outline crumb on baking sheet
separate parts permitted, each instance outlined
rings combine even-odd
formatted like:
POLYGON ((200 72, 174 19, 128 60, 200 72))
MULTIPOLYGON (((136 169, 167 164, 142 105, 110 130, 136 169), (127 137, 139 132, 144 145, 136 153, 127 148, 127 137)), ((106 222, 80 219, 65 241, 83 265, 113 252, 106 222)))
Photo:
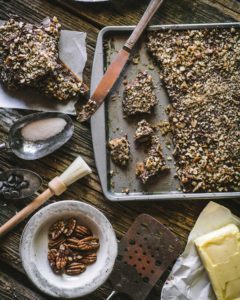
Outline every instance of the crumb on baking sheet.
POLYGON ((129 116, 134 115, 138 113, 151 113, 152 109, 157 103, 157 99, 155 94, 152 76, 147 73, 147 71, 139 72, 135 80, 127 84, 125 88, 123 100, 123 111, 125 115, 129 116))
POLYGON ((174 145, 174 155, 177 165, 177 174, 184 192, 223 192, 240 190, 240 95, 239 91, 240 75, 239 55, 240 51, 240 28, 217 28, 213 29, 189 30, 173 31, 169 30, 149 32, 148 48, 158 62, 161 70, 161 76, 163 80, 171 101, 171 106, 168 110, 174 145))
POLYGON ((130 156, 130 146, 126 135, 122 137, 116 138, 109 141, 108 146, 110 150, 110 154, 113 162, 118 165, 122 167, 126 166, 129 160, 130 156))
POLYGON ((162 172, 170 169, 167 165, 166 167, 166 162, 163 156, 162 149, 161 144, 160 146, 159 138, 155 136, 153 136, 152 140, 152 144, 151 148, 148 153, 147 158, 142 162, 137 163, 136 168, 136 175, 144 184, 147 183, 150 178, 158 175, 162 172))
POLYGON ((135 141, 142 143, 146 142, 150 140, 154 132, 154 130, 152 126, 144 119, 139 122, 138 122, 134 137, 135 141))

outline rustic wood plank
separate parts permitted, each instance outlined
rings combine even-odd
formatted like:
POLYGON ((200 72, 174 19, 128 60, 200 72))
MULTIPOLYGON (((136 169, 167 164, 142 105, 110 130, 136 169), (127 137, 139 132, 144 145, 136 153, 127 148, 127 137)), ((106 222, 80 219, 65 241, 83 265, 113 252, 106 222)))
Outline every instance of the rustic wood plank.
MULTIPOLYGON (((75 15, 85 19, 100 28, 109 25, 135 25, 142 15, 146 8, 149 1, 142 1, 128 0, 114 1, 98 4, 89 4, 78 2, 69 2, 62 0, 52 0, 51 2, 56 3, 70 12, 75 15)), ((234 10, 228 9, 223 5, 212 5, 213 1, 197 0, 193 1, 185 0, 180 1, 176 0, 169 0, 164 2, 160 9, 156 14, 151 23, 154 24, 188 23, 217 22, 239 20, 239 17, 234 10)), ((233 0, 227 0, 231 3, 237 2, 233 0)))
POLYGON ((47 298, 45 298, 38 294, 25 287, 9 276, 5 274, 0 271, 0 296, 2 300, 15 300, 13 299, 20 300, 43 300, 47 298))

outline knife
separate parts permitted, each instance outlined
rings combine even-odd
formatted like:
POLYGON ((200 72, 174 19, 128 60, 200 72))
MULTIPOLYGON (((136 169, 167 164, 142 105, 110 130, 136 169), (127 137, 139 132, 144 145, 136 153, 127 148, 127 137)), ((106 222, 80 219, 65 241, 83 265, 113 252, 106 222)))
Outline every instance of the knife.
POLYGON ((82 110, 78 113, 78 120, 81 122, 88 120, 97 110, 103 102, 105 98, 108 94, 119 77, 124 67, 128 60, 131 53, 132 49, 138 40, 142 33, 157 10, 163 2, 163 0, 151 0, 145 12, 139 22, 130 36, 124 45, 110 65, 93 93, 87 103, 83 106, 82 110))

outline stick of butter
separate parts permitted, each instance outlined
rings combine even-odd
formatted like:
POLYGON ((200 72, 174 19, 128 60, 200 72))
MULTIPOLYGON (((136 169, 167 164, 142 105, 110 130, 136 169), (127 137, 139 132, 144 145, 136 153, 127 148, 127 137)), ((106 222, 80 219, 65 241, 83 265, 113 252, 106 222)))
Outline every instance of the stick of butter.
POLYGON ((195 244, 205 268, 207 271, 215 293, 218 300, 240 300, 240 233, 238 227, 232 224, 223 227, 218 230, 211 232, 196 239, 195 244))

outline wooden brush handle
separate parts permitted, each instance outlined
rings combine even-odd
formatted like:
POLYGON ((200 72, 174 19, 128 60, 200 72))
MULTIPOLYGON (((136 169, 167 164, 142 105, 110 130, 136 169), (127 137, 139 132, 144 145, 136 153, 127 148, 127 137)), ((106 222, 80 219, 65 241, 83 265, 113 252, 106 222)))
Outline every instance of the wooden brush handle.
POLYGON ((131 51, 133 47, 134 46, 144 30, 147 26, 149 22, 160 6, 163 2, 163 0, 151 0, 145 12, 137 25, 131 35, 127 41, 124 46, 125 49, 126 47, 128 51, 131 51))
POLYGON ((26 218, 38 208, 51 197, 55 194, 49 189, 48 189, 46 190, 36 198, 29 204, 10 219, 4 224, 0 227, 0 238, 12 229, 26 218))

